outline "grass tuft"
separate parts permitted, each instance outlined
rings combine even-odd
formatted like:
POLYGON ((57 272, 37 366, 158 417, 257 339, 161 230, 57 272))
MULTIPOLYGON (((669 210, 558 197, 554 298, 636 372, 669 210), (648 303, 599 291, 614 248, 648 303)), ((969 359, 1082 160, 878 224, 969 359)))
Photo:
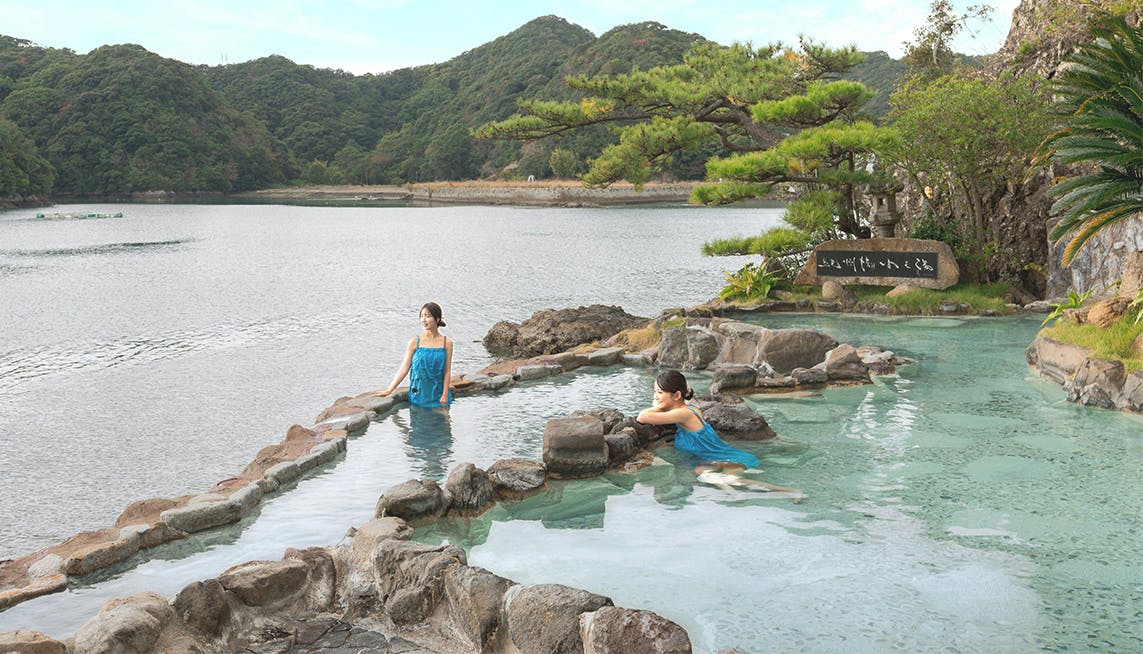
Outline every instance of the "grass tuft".
POLYGON ((1093 351, 1093 355, 1099 358, 1122 361, 1127 370, 1143 370, 1143 355, 1132 354, 1132 343, 1143 331, 1143 323, 1135 323, 1133 317, 1129 315, 1122 318, 1105 329, 1093 324, 1078 324, 1069 320, 1059 320, 1052 326, 1041 330, 1040 335, 1059 341, 1084 347, 1093 351))

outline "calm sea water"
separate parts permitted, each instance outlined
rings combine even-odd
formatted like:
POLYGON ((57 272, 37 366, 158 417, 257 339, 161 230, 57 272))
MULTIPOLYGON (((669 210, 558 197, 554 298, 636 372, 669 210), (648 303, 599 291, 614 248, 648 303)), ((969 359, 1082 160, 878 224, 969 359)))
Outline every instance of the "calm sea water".
POLYGON ((410 337, 419 331, 418 308, 430 299, 443 305, 448 334, 456 340, 454 371, 474 373, 491 361, 479 341, 498 320, 522 321, 538 310, 600 303, 621 306, 634 315, 654 316, 663 308, 704 302, 719 289, 723 271, 741 267, 741 258, 704 258, 698 248, 709 238, 751 234, 778 220, 779 210, 676 207, 604 209, 436 208, 340 208, 220 205, 87 205, 52 207, 53 212, 124 212, 123 218, 84 220, 34 220, 35 210, 0 212, 0 526, 0 560, 54 544, 82 530, 108 527, 131 501, 201 492, 238 473, 262 446, 280 441, 291 424, 311 425, 317 414, 337 398, 388 385, 410 337))
MULTIPOLYGON (((659 463, 636 473, 558 484, 541 496, 497 507, 477 519, 451 520, 417 532, 418 540, 462 544, 470 562, 525 584, 562 583, 610 596, 617 605, 650 609, 685 626, 699 654, 736 646, 747 652, 1143 652, 1143 541, 1139 533, 1143 423, 1140 417, 1065 403, 1060 387, 1029 376, 1022 352, 1038 327, 1037 318, 933 319, 774 315, 754 319, 771 327, 816 327, 849 344, 881 344, 917 361, 872 385, 831 390, 795 400, 759 395, 748 400, 781 435, 775 442, 742 444, 762 458, 761 479, 806 491, 802 503, 702 485, 665 447, 659 463)), ((147 551, 137 559, 79 581, 68 590, 0 612, 0 629, 37 628, 59 637, 70 635, 108 599, 150 589, 166 595, 248 559, 279 559, 287 546, 329 545, 371 517, 377 497, 388 487, 412 477, 440 477, 461 461, 484 466, 507 456, 539 457, 543 424, 577 409, 615 407, 630 415, 649 402, 654 372, 617 367, 585 371, 519 386, 500 394, 459 398, 446 421, 404 407, 352 439, 342 458, 267 501, 241 523, 147 551)), ((660 252, 695 257, 687 270, 678 267, 670 280, 707 278, 708 288, 693 288, 696 300, 710 295, 727 263, 681 252, 683 237, 701 241, 711 233, 749 233, 757 214, 648 209, 586 214, 562 210, 508 213, 541 222, 544 215, 589 220, 583 231, 610 231, 641 224, 645 231, 617 249, 628 252, 666 240, 660 252)), ((638 295, 659 303, 640 310, 636 300, 613 300, 639 314, 680 302, 675 294, 659 300, 662 261, 685 261, 656 255, 638 295)), ((386 381, 400 349, 391 336, 368 342, 385 353, 375 365, 386 381)), ((270 394, 304 383, 260 380, 270 394)), ((446 303, 446 316, 459 333, 465 321, 446 303)), ((403 341, 409 318, 403 310, 394 317, 403 341)), ((82 415, 64 412, 55 419, 83 425, 82 415)), ((313 349, 325 336, 293 336, 313 349)), ((170 423, 202 418, 177 410, 170 423)), ((368 369, 349 393, 379 375, 368 369)), ((249 345, 263 358, 278 348, 249 345)), ((699 389, 709 381, 694 374, 699 389)))

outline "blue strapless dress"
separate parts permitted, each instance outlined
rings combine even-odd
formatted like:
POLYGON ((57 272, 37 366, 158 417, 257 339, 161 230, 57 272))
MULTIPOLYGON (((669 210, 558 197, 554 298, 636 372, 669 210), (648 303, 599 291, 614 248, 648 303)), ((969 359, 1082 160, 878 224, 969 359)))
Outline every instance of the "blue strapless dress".
POLYGON ((412 405, 424 407, 436 407, 449 406, 453 399, 452 390, 449 390, 447 403, 441 403, 440 398, 444 390, 444 378, 447 355, 445 347, 429 348, 420 347, 418 335, 417 340, 417 346, 413 354, 410 366, 410 377, 409 400, 412 405))
MULTIPOLYGON (((739 463, 749 468, 757 468, 760 464, 759 459, 754 455, 727 445, 717 434, 709 424, 703 420, 701 429, 694 431, 685 430, 681 425, 677 426, 674 444, 676 449, 694 456, 703 462, 734 462, 739 463)), ((694 408, 688 407, 698 418, 703 419, 694 408)))

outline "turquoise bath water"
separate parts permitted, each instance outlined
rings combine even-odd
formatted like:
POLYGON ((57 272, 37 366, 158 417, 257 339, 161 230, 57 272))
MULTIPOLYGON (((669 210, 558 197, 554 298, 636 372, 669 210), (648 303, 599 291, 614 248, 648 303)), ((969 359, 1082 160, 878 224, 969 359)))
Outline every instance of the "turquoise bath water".
MULTIPOLYGON (((457 543, 469 551, 469 562, 521 583, 561 583, 609 596, 617 605, 650 609, 685 626, 698 653, 736 647, 746 652, 1126 652, 1143 650, 1143 551, 1139 531, 1143 421, 1140 417, 1067 404, 1059 387, 1030 376, 1022 352, 1039 325, 1035 318, 973 319, 894 319, 787 315, 750 318, 769 327, 817 327, 846 343, 881 345, 917 362, 869 385, 830 390, 807 398, 750 397, 781 437, 772 442, 739 444, 762 458, 761 480, 806 491, 800 504, 750 491, 726 491, 698 483, 686 467, 675 466, 672 449, 659 449, 660 463, 636 472, 556 484, 544 495, 496 507, 479 518, 450 520, 416 533, 421 541, 457 543)), ((388 486, 415 476, 441 476, 461 461, 486 466, 508 456, 539 457, 545 420, 579 409, 614 407, 630 415, 649 403, 653 371, 617 367, 521 385, 499 395, 459 398, 445 423, 399 410, 351 440, 343 459, 270 501, 242 524, 150 551, 146 562, 105 573, 65 593, 45 597, 0 613, 0 629, 33 627, 61 636, 70 634, 107 599, 149 589, 168 594, 243 560, 279 558, 286 546, 328 545, 371 516, 376 499, 388 486)), ((707 380, 691 376, 701 390, 707 380)))

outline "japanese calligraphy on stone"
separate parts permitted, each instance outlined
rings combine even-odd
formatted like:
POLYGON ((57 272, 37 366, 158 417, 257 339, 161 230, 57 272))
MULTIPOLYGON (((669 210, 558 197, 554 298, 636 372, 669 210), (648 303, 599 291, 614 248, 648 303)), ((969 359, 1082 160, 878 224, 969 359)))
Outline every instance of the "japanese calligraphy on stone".
POLYGON ((888 277, 915 278, 937 278, 937 263, 938 257, 937 253, 881 251, 817 251, 816 256, 816 275, 821 276, 839 276, 848 277, 856 275, 888 277))

